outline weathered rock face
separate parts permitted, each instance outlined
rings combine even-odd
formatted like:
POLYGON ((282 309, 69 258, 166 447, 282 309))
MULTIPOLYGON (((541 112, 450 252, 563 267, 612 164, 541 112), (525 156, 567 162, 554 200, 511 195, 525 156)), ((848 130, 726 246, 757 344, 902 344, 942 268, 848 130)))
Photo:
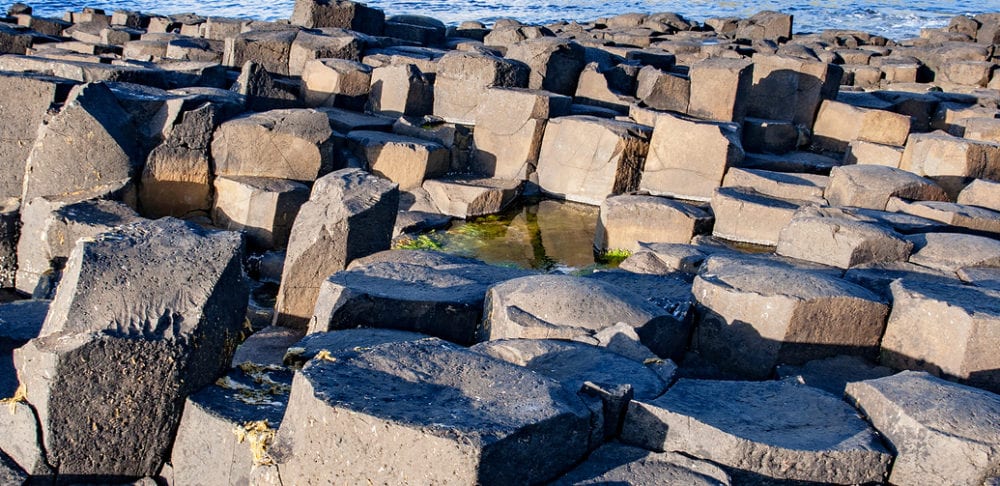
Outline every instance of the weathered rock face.
POLYGON ((553 118, 566 115, 570 112, 571 98, 544 91, 509 88, 489 88, 477 113, 474 137, 476 153, 470 167, 473 172, 495 178, 524 180, 535 171, 547 120, 553 118))
POLYGON ((360 61, 362 52, 366 42, 363 34, 340 28, 325 27, 317 29, 299 31, 296 36, 290 48, 288 66, 289 74, 293 76, 301 76, 306 64, 312 60, 333 58, 360 61))
POLYGON ((15 364, 41 425, 47 460, 60 475, 95 478, 113 476, 138 477, 156 474, 167 457, 185 396, 212 382, 226 368, 243 322, 249 292, 241 264, 243 242, 235 233, 206 231, 175 219, 132 224, 94 239, 81 241, 70 256, 65 277, 37 338, 15 352, 15 364))
POLYGON ((711 207, 715 216, 715 223, 713 227, 713 236, 729 240, 767 246, 776 246, 780 238, 780 232, 791 220, 797 210, 809 202, 766 196, 746 187, 724 187, 716 190, 712 198, 711 207))
POLYGON ((254 61, 248 61, 243 64, 239 77, 233 85, 233 91, 244 97, 246 108, 253 111, 266 111, 270 110, 296 108, 301 106, 298 100, 298 84, 292 85, 272 76, 261 64, 254 61))
POLYGON ((983 207, 995 211, 1000 211, 1000 182, 989 181, 982 179, 976 179, 965 187, 958 195, 956 202, 960 204, 983 207))
POLYGON ((904 239, 897 233, 887 228, 846 215, 826 214, 820 208, 808 207, 799 210, 786 227, 781 230, 776 253, 785 256, 846 269, 861 264, 907 260, 913 247, 913 243, 904 239))
POLYGON ((367 109, 371 111, 396 116, 420 116, 429 115, 433 110, 433 85, 430 78, 422 73, 418 67, 412 64, 403 64, 378 67, 372 70, 367 109))
POLYGON ((312 181, 334 170, 337 166, 331 121, 325 112, 311 109, 288 109, 249 114, 225 122, 217 128, 213 137, 211 150, 216 176, 247 176, 312 181))
POLYGON ((995 351, 1000 343, 995 332, 1000 323, 1000 292, 984 288, 909 280, 904 278, 892 283, 893 307, 882 343, 882 361, 887 365, 899 369, 920 370, 989 390, 995 393, 1000 391, 1000 359, 995 351))
POLYGON ((647 106, 657 110, 663 110, 686 113, 689 106, 691 83, 689 78, 681 74, 662 71, 653 66, 646 66, 641 69, 637 78, 636 96, 647 106))
POLYGON ((661 397, 652 401, 632 401, 626 419, 622 440, 650 449, 676 451, 723 465, 732 474, 747 472, 768 478, 843 484, 885 481, 893 457, 881 443, 875 431, 858 417, 854 409, 834 396, 810 387, 780 381, 750 382, 681 379, 661 397))
POLYGON ((844 158, 846 165, 854 164, 877 165, 882 165, 895 168, 899 167, 904 150, 902 147, 875 143, 862 140, 853 140, 849 142, 844 158))
POLYGON ((824 100, 821 106, 814 127, 813 143, 822 149, 838 152, 845 152, 851 140, 860 140, 888 145, 903 146, 910 131, 910 120, 908 116, 883 110, 860 108, 848 104, 830 100, 824 100))
POLYGON ((303 100, 307 106, 336 106, 360 111, 365 107, 372 82, 372 68, 359 62, 345 59, 318 59, 307 62, 301 74, 302 80, 301 91, 303 100))
POLYGON ((78 85, 71 92, 62 110, 41 127, 28 159, 24 186, 21 199, 28 202, 38 196, 58 196, 93 190, 101 186, 116 185, 134 178, 140 169, 143 158, 136 142, 137 133, 127 114, 120 106, 111 92, 103 83, 78 85))
POLYGON ((31 74, 0 73, 0 117, 4 122, 0 127, 0 198, 20 198, 22 194, 26 162, 38 133, 39 127, 50 109, 65 99, 74 83, 70 80, 31 74))
POLYGON ((416 331, 467 345, 473 344, 487 338, 480 330, 484 301, 488 289, 494 284, 526 275, 525 271, 491 266, 475 260, 445 254, 403 250, 396 250, 376 254, 353 262, 346 271, 335 273, 324 281, 316 302, 314 319, 308 324, 310 333, 361 326, 416 331))
POLYGON ((631 191, 637 187, 641 173, 642 161, 648 151, 650 131, 648 127, 632 123, 601 119, 590 116, 570 116, 551 119, 546 127, 540 153, 537 171, 539 186, 547 193, 573 201, 596 205, 600 204, 607 196, 631 191))
POLYGON ((290 20, 292 24, 310 28, 333 27, 346 29, 373 35, 382 35, 385 22, 385 14, 380 10, 368 7, 364 4, 346 0, 332 0, 328 1, 316 0, 296 0, 290 20))
POLYGON ((678 358, 686 346, 690 329, 687 321, 627 290, 598 280, 559 275, 541 275, 515 279, 493 286, 486 295, 482 336, 492 339, 510 338, 585 339, 622 321, 635 329, 644 345, 661 357, 678 358))
POLYGON ((78 239, 93 237, 119 226, 141 220, 140 216, 123 203, 103 200, 79 201, 75 198, 39 197, 25 205, 21 213, 22 229, 18 247, 18 265, 16 277, 16 289, 43 298, 51 298, 54 294, 65 264, 78 239))
POLYGON ((849 400, 857 406, 897 453, 889 480, 893 484, 921 484, 927 482, 944 482, 952 484, 989 484, 989 478, 995 478, 1000 467, 1000 430, 996 425, 1000 418, 1000 399, 997 395, 945 381, 920 372, 906 371, 889 377, 847 384, 846 394, 849 400))
POLYGON ((688 199, 706 201, 710 200, 715 189, 721 186, 726 170, 742 161, 744 154, 740 141, 738 124, 707 122, 670 114, 665 114, 657 118, 649 144, 649 152, 646 159, 639 188, 654 194, 673 196, 688 199))
POLYGON ((333 273, 345 269, 352 260, 389 248, 392 230, 398 209, 399 195, 397 186, 386 180, 366 173, 358 169, 343 169, 318 179, 314 185, 308 202, 302 205, 292 227, 277 303, 274 324, 298 328, 305 327, 313 311, 322 282, 333 273))
POLYGON ((936 132, 928 134, 915 134, 909 138, 900 164, 900 168, 934 179, 956 194, 966 182, 973 178, 1000 180, 1000 144, 961 138, 936 132))
POLYGON ((553 479, 584 456, 589 446, 591 412, 580 399, 553 380, 539 376, 524 369, 432 338, 410 342, 399 342, 328 352, 329 358, 314 358, 296 375, 289 404, 273 450, 283 482, 299 484, 327 481, 350 483, 372 481, 394 483, 399 481, 507 484, 544 482, 553 479), (382 432, 372 436, 371 426, 382 432))
POLYGON ((848 206, 884 210, 890 198, 895 197, 918 200, 948 201, 948 196, 941 187, 931 181, 904 170, 876 165, 856 165, 852 166, 835 167, 831 172, 829 183, 825 192, 826 198, 832 206, 848 206))
POLYGON ((241 33, 226 41, 223 64, 230 67, 240 67, 251 61, 260 65, 269 73, 284 75, 289 75, 289 59, 291 47, 299 29, 287 28, 279 30, 253 30, 241 33))
POLYGON ((587 460, 552 484, 560 486, 578 485, 627 484, 639 486, 652 486, 658 484, 680 484, 704 486, 718 486, 731 484, 729 476, 724 470, 706 461, 695 460, 681 454, 672 452, 658 453, 639 448, 627 446, 612 442, 604 445, 589 455, 587 460))
POLYGON ((688 243, 694 235, 707 233, 713 220, 709 213, 700 207, 665 198, 652 196, 624 195, 609 197, 602 203, 595 238, 594 246, 599 250, 623 249, 631 251, 638 251, 641 243, 688 243))
POLYGON ((768 376, 777 364, 801 364, 809 360, 843 354, 875 357, 889 310, 874 294, 858 286, 819 272, 800 269, 760 259, 713 256, 695 279, 692 290, 702 310, 693 345, 702 355, 723 367, 750 377, 761 378, 768 376))
POLYGON ((528 65, 530 69, 527 86, 528 88, 548 91, 559 94, 572 96, 576 91, 579 75, 586 63, 585 58, 585 49, 575 42, 555 37, 541 37, 532 39, 527 39, 513 44, 507 48, 505 58, 520 61, 528 65))
POLYGON ((212 200, 211 187, 210 143, 213 131, 223 115, 223 108, 213 103, 208 103, 182 114, 180 122, 173 126, 169 136, 149 154, 141 178, 139 197, 144 213, 152 217, 172 216, 181 217, 198 211, 206 212, 210 209, 212 200))
POLYGON ((309 199, 310 189, 305 184, 284 179, 233 176, 229 177, 222 176, 214 179, 215 199, 212 215, 214 223, 225 229, 245 232, 251 242, 260 247, 268 249, 285 247, 295 219, 300 207, 309 199))
POLYGON ((812 127, 822 101, 836 98, 837 91, 841 81, 842 71, 840 67, 824 62, 782 54, 757 56, 753 58, 753 85, 748 103, 748 115, 764 119, 787 121, 806 127, 812 127))
POLYGON ((450 122, 469 124, 475 123, 475 115, 479 105, 486 95, 488 87, 526 87, 529 69, 522 63, 488 54, 468 52, 452 51, 440 58, 434 83, 434 114, 450 122))
POLYGON ((745 116, 752 83, 753 63, 748 60, 730 59, 720 57, 703 60, 691 66, 689 75, 691 83, 690 100, 688 114, 712 120, 741 122, 745 116))
POLYGON ((442 175, 448 171, 450 163, 448 150, 438 143, 417 138, 369 130, 359 130, 348 133, 348 138, 355 148, 355 153, 366 162, 373 173, 388 179, 397 184, 401 190, 409 190, 420 187, 426 178, 442 175))
POLYGON ((994 238, 972 235, 953 233, 925 233, 909 237, 914 243, 914 251, 909 260, 912 263, 947 272, 955 272, 964 267, 1000 267, 1000 241, 994 238))
POLYGON ((7 288, 14 287, 16 272, 18 267, 17 252, 17 246, 21 232, 20 205, 17 199, 11 198, 0 199, 0 288, 7 288))

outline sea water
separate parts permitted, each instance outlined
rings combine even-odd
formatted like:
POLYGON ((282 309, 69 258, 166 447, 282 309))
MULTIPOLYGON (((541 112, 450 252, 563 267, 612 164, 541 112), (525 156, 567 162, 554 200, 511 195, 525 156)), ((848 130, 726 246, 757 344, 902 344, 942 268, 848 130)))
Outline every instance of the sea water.
MULTIPOLYGON (((1000 12, 1000 0, 957 1, 953 0, 888 0, 879 1, 847 0, 802 1, 782 0, 715 1, 701 0, 674 1, 660 0, 643 1, 623 0, 425 0, 400 2, 377 0, 364 3, 382 9, 388 15, 413 14, 432 16, 450 24, 471 20, 479 20, 488 23, 500 18, 514 18, 526 23, 543 24, 561 21, 587 21, 628 12, 677 12, 692 20, 700 22, 712 17, 728 16, 747 17, 762 10, 774 10, 794 15, 794 31, 799 32, 815 32, 825 29, 853 29, 878 34, 897 40, 917 36, 922 27, 944 27, 952 16, 988 12, 1000 12)), ((156 0, 21 0, 34 6, 36 15, 61 17, 66 10, 78 11, 84 7, 102 8, 108 11, 123 9, 159 14, 194 13, 206 16, 220 16, 272 20, 290 17, 295 0, 262 1, 258 0, 182 0, 165 2, 156 0)))

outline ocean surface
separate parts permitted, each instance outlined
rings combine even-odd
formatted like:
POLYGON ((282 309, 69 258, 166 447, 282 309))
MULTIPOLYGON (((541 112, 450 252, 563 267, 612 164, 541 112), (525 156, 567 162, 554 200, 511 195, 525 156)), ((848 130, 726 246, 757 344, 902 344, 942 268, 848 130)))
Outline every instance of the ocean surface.
MULTIPOLYGON (((1000 0, 957 1, 953 0, 895 0, 873 1, 851 0, 803 1, 781 0, 716 1, 698 0, 676 1, 586 0, 553 0, 543 1, 507 0, 420 0, 416 1, 368 1, 367 5, 383 9, 387 15, 408 14, 429 15, 452 25, 467 20, 479 20, 489 23, 500 18, 514 18, 527 23, 542 24, 565 20, 587 21, 627 12, 677 12, 689 19, 701 22, 711 17, 728 16, 747 17, 761 10, 775 10, 794 15, 794 31, 799 32, 814 32, 825 29, 856 29, 897 39, 917 36, 922 27, 943 27, 953 15, 1000 12, 1000 0)), ((289 18, 295 0, 262 1, 258 0, 190 0, 168 1, 146 0, 47 0, 41 1, 21 0, 33 6, 37 15, 61 17, 66 10, 77 11, 86 6, 104 9, 109 12, 118 9, 135 10, 148 13, 172 14, 193 12, 201 15, 251 18, 262 20, 289 18)))

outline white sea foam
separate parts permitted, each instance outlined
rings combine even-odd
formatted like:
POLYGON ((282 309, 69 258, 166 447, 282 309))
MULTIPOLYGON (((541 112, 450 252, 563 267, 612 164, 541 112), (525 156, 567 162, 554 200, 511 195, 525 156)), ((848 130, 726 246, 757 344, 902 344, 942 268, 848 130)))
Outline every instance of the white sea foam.
MULTIPOLYGON (((586 21, 627 12, 677 12, 689 19, 701 22, 708 18, 725 16, 746 17, 762 10, 775 10, 795 15, 794 28, 796 32, 813 32, 833 28, 865 31, 897 39, 918 36, 920 28, 944 26, 953 15, 1000 12, 1000 0, 979 0, 975 2, 920 0, 915 1, 897 0, 864 1, 856 0, 811 0, 807 2, 787 0, 761 0, 739 1, 728 0, 648 1, 620 0, 549 0, 537 1, 515 0, 443 0, 393 1, 377 0, 366 2, 371 6, 383 9, 389 15, 406 14, 429 15, 450 24, 468 20, 479 20, 489 23, 501 18, 514 18, 527 23, 542 24, 565 20, 586 21)), ((109 10, 124 9, 167 14, 193 12, 208 16, 223 16, 273 20, 290 17, 294 0, 284 0, 264 2, 259 0, 184 0, 165 2, 154 0, 137 0, 125 1, 49 0, 34 2, 28 1, 39 15, 62 16, 63 12, 89 6, 109 10)))

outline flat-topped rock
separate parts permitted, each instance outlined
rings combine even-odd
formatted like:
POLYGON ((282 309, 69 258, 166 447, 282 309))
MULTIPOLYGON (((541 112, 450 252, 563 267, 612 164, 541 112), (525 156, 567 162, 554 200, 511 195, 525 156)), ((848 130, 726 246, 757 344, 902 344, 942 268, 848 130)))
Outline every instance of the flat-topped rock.
POLYGON ((549 481, 584 457, 589 447, 591 412, 577 396, 556 382, 520 367, 435 339, 389 343, 317 356, 296 374, 287 411, 270 453, 277 462, 282 482, 301 483, 330 480, 349 483, 371 479, 378 482, 408 481, 512 484, 549 481), (379 433, 371 434, 373 424, 379 433), (508 467, 514 460, 519 467, 508 467))
POLYGON ((1000 290, 1000 268, 982 267, 965 267, 960 269, 957 273, 959 277, 962 281, 977 287, 983 287, 996 290, 1000 290))
POLYGON ((825 100, 820 107, 813 130, 813 143, 822 149, 838 152, 845 152, 852 140, 860 140, 888 145, 902 146, 906 143, 910 128, 910 120, 908 116, 883 110, 862 108, 831 100, 825 100))
POLYGON ((722 367, 756 378, 766 378, 777 364, 801 364, 814 359, 842 354, 847 354, 875 357, 889 309, 878 297, 861 287, 817 271, 810 271, 757 258, 713 256, 695 279, 692 290, 701 310, 694 345, 702 355, 722 367))
POLYGON ((892 283, 893 306, 882 342, 882 360, 884 364, 899 369, 921 370, 1000 393, 1000 359, 995 351, 1000 343, 996 333, 1000 326, 1000 291, 963 285, 901 279, 892 283))
POLYGON ((678 357, 686 346, 689 324, 664 308, 619 287, 594 279, 557 275, 540 275, 513 279, 490 288, 486 298, 483 327, 483 336, 492 339, 510 338, 555 339, 587 338, 621 321, 635 329, 644 345, 661 357, 678 357))
POLYGON ((325 112, 311 109, 286 109, 247 114, 218 125, 213 138, 211 152, 215 165, 215 176, 242 176, 265 177, 303 181, 312 181, 338 168, 334 153, 333 131, 329 118, 325 112))
POLYGON ((912 263, 947 272, 954 272, 961 268, 977 266, 1000 267, 1000 243, 997 239, 980 236, 955 233, 927 233, 909 236, 909 239, 914 242, 914 250, 909 260, 912 263))
POLYGON ((989 479, 996 476, 1000 461, 1000 397, 991 393, 941 380, 925 373, 907 371, 888 377, 848 384, 846 392, 848 399, 857 406, 897 453, 889 480, 892 484, 922 484, 928 481, 968 485, 989 484, 989 479))
POLYGON ((820 204, 825 204, 824 191, 830 179, 826 176, 813 174, 780 172, 765 170, 733 167, 728 170, 722 184, 723 187, 748 187, 761 194, 781 198, 808 201, 820 204))
POLYGON ((215 198, 212 214, 214 223, 218 226, 230 230, 243 231, 254 244, 266 249, 283 248, 287 245, 293 222, 300 208, 309 198, 310 189, 307 185, 293 180, 246 176, 221 176, 214 179, 215 198))
POLYGON ((705 486, 731 485, 729 476, 724 470, 711 463, 694 459, 679 453, 672 452, 658 453, 613 442, 604 445, 589 455, 587 460, 551 484, 561 486, 577 485, 628 484, 638 486, 650 486, 664 484, 679 484, 705 486))
POLYGON ((302 205, 292 227, 275 310, 274 324, 297 328, 306 328, 315 308, 321 285, 332 274, 346 268, 352 260, 388 249, 399 204, 399 192, 396 184, 358 169, 343 169, 320 178, 313 186, 309 201, 302 205))
POLYGON ((815 388, 782 381, 758 382, 722 381, 681 379, 661 397, 652 401, 632 401, 623 430, 623 441, 650 449, 676 451, 722 465, 732 474, 747 472, 768 478, 846 484, 885 481, 893 456, 881 443, 875 431, 857 415, 854 409, 839 399, 815 388))
POLYGON ((480 103, 487 95, 489 87, 527 87, 530 68, 521 62, 484 53, 451 51, 440 58, 437 63, 437 71, 434 86, 434 114, 450 122, 470 124, 475 122, 475 115, 480 103))
POLYGON ((688 274, 695 274, 706 259, 712 254, 719 253, 733 252, 735 250, 713 246, 690 244, 660 243, 640 243, 640 248, 619 265, 619 269, 625 270, 636 273, 653 274, 669 274, 675 272, 680 272, 688 274))
POLYGON ((958 195, 956 203, 975 206, 986 208, 995 211, 1000 211, 1000 182, 991 181, 982 179, 976 179, 966 186, 958 195))
POLYGON ((641 243, 688 243, 694 235, 708 232, 713 219, 708 212, 697 206, 662 197, 634 195, 622 195, 607 198, 601 205, 594 245, 599 250, 623 249, 634 252, 639 249, 641 243))
POLYGON ((1000 144, 956 137, 943 133, 936 132, 927 134, 914 134, 909 138, 900 164, 900 168, 937 180, 957 194, 966 181, 973 178, 996 180, 1000 179, 1000 144))
POLYGON ((909 201, 892 197, 887 205, 887 210, 901 212, 945 223, 951 226, 965 228, 978 232, 1000 234, 1000 211, 993 210, 971 205, 939 201, 909 201))
POLYGON ((353 351, 365 350, 381 344, 415 341, 431 338, 425 334, 391 329, 369 328, 355 328, 341 330, 308 334, 289 346, 283 357, 284 363, 293 367, 300 368, 321 353, 333 355, 339 355, 353 351))
POLYGON ((777 246, 781 231, 792 219, 796 211, 801 207, 810 203, 806 201, 779 198, 763 195, 750 188, 744 187, 723 187, 716 190, 711 202, 711 207, 715 216, 715 222, 712 235, 728 240, 767 246, 777 246))
POLYGON ((899 261, 907 261, 913 248, 913 243, 904 239, 901 235, 885 227, 848 216, 830 215, 815 207, 807 207, 799 210, 789 223, 781 231, 775 253, 785 256, 846 269, 860 264, 899 261))
POLYGON ((835 167, 843 165, 842 160, 824 155, 809 152, 793 151, 782 154, 747 153, 742 161, 738 166, 742 168, 766 170, 779 172, 802 173, 822 175, 827 175, 835 167))
POLYGON ((472 217, 498 213, 514 201, 521 192, 522 181, 515 180, 490 179, 474 177, 459 177, 426 180, 422 187, 428 192, 441 213, 464 219, 472 217))
POLYGON ((890 198, 895 197, 921 201, 949 201, 948 196, 940 186, 929 180, 907 171, 890 167, 873 165, 853 165, 834 168, 831 172, 829 183, 825 192, 825 197, 832 206, 846 206, 884 210, 890 198))
POLYGON ((887 302, 892 302, 892 293, 890 289, 891 283, 897 279, 920 280, 940 284, 958 284, 953 272, 945 272, 907 262, 886 262, 884 263, 862 264, 849 269, 844 273, 844 278, 871 291, 887 302))
POLYGON ((405 250, 392 250, 356 260, 344 271, 335 273, 323 282, 309 328, 310 333, 357 327, 388 328, 420 332, 467 345, 483 340, 488 336, 479 328, 487 291, 492 285, 527 274, 524 270, 495 267, 476 260, 439 253, 405 250))
POLYGON ((421 186, 425 179, 443 175, 447 172, 450 166, 449 151, 443 146, 434 142, 418 138, 376 131, 359 130, 348 133, 348 138, 353 146, 356 155, 364 161, 373 173, 397 183, 401 190, 409 190, 421 186))
POLYGON ((778 379, 792 379, 806 385, 826 391, 837 397, 843 397, 846 385, 851 382, 880 378, 892 375, 894 371, 887 367, 876 365, 862 357, 842 355, 833 357, 810 361, 802 365, 780 365, 775 369, 778 379))

